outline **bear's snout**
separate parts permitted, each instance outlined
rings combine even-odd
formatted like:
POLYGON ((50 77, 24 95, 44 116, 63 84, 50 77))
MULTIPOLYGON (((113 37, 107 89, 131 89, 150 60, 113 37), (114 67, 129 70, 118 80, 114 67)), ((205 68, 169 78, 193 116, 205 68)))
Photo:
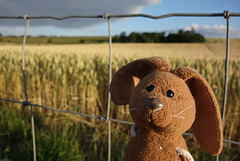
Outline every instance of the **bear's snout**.
POLYGON ((155 98, 150 98, 147 100, 147 104, 148 106, 153 112, 161 110, 163 108, 163 104, 159 99, 155 98))

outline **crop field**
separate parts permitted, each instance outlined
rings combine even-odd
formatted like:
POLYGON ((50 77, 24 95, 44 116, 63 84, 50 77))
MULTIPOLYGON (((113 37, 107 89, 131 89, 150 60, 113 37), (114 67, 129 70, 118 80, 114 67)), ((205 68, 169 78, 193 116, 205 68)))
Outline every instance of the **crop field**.
MULTIPOLYGON (((44 105, 64 110, 70 110, 97 116, 102 116, 106 115, 108 79, 108 43, 102 43, 100 44, 82 44, 44 45, 26 44, 25 51, 26 77, 29 101, 32 103, 44 105)), ((56 113, 40 108, 34 108, 36 129, 37 147, 37 156, 38 160, 84 160, 88 161, 97 160, 107 160, 107 132, 106 123, 93 119, 73 115, 56 113)), ((225 62, 224 61, 226 48, 224 39, 207 39, 207 43, 114 43, 112 47, 113 61, 113 73, 115 73, 120 67, 133 60, 140 58, 154 56, 161 56, 169 60, 174 68, 184 66, 188 66, 197 69, 208 81, 211 85, 222 109, 224 78, 224 74, 225 62)), ((29 108, 14 104, 0 101, 0 160, 32 160, 32 151, 30 117, 29 108)), ((228 97, 224 130, 225 139, 240 141, 240 100, 240 39, 232 39, 230 42, 230 59, 228 93, 228 97)), ((21 65, 21 45, 17 44, 0 44, 0 98, 12 99, 22 101, 25 99, 21 65)), ((118 123, 112 123, 112 160, 123 160, 124 149, 130 136, 130 125, 125 125, 118 123)), ((208 155, 201 151, 198 145, 194 141, 193 137, 185 136, 190 151, 196 160, 214 160, 214 157, 208 155)), ((227 143, 223 143, 225 148, 221 157, 224 160, 239 160, 240 146, 227 143)), ((112 104, 111 111, 111 118, 131 121, 129 113, 123 114, 128 108, 127 106, 121 107, 112 104)))

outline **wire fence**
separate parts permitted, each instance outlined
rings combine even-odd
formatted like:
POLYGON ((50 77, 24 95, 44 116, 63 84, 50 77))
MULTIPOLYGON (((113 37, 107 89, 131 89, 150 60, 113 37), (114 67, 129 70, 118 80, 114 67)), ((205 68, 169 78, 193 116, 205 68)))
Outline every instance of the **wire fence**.
MULTIPOLYGON (((230 35, 230 17, 236 16, 240 17, 240 13, 230 13, 229 11, 225 11, 222 13, 174 13, 157 16, 155 16, 144 14, 132 14, 112 15, 105 13, 101 15, 75 15, 62 17, 46 16, 30 16, 26 15, 20 16, 0 16, 0 19, 24 19, 26 22, 26 26, 24 35, 23 39, 22 50, 22 73, 24 85, 25 95, 25 101, 11 100, 3 98, 0 98, 1 101, 9 102, 18 104, 22 104, 24 106, 29 106, 31 110, 31 122, 32 130, 33 152, 33 161, 37 161, 36 154, 35 128, 33 111, 33 107, 39 107, 61 113, 68 113, 77 115, 85 117, 94 118, 108 123, 108 161, 112 160, 111 159, 111 122, 118 122, 124 124, 129 124, 133 125, 134 123, 132 122, 110 118, 110 109, 111 109, 110 105, 111 97, 110 92, 108 92, 107 107, 107 116, 96 116, 78 112, 67 110, 60 110, 50 107, 29 102, 28 97, 28 93, 26 81, 25 66, 25 55, 24 50, 30 19, 46 19, 63 20, 75 18, 88 18, 86 19, 92 18, 96 19, 97 18, 103 18, 107 21, 108 25, 109 51, 109 66, 108 85, 108 89, 112 78, 112 46, 111 23, 111 18, 120 18, 135 17, 139 17, 153 19, 160 19, 172 17, 224 17, 226 20, 226 46, 225 69, 225 78, 224 87, 223 106, 221 116, 222 114, 222 120, 224 124, 225 113, 226 109, 227 93, 229 57, 230 35)), ((236 141, 228 140, 224 139, 224 143, 225 142, 232 144, 240 145, 240 141, 236 141)), ((184 135, 193 136, 193 134, 189 133, 184 133, 184 135)), ((216 160, 219 160, 219 156, 216 156, 216 160)))

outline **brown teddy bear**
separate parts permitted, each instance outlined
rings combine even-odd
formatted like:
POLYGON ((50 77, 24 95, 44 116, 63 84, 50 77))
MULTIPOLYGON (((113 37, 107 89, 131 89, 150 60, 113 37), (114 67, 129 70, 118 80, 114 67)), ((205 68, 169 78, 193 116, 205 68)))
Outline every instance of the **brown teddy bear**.
POLYGON ((125 152, 124 161, 167 161, 194 160, 189 152, 182 134, 190 128, 197 141, 203 150, 209 154, 216 155, 221 152, 223 144, 223 135, 221 118, 217 101, 213 92, 210 86, 204 78, 194 69, 187 67, 183 67, 172 70, 171 64, 161 57, 151 57, 151 58, 136 60, 122 67, 115 75, 111 83, 110 90, 113 102, 118 105, 124 105, 129 104, 130 115, 135 123, 131 130, 132 135, 125 152))

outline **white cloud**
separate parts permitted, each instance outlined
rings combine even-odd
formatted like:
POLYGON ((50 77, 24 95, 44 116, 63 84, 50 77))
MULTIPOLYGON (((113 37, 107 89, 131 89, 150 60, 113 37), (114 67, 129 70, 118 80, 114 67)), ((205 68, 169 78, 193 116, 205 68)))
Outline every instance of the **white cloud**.
MULTIPOLYGON (((219 25, 217 24, 210 26, 212 25, 203 25, 193 24, 190 26, 188 26, 183 29, 186 30, 191 30, 193 28, 196 32, 201 34, 207 37, 225 37, 226 35, 226 25, 220 24, 219 25)), ((230 26, 230 31, 231 37, 236 38, 240 38, 240 29, 235 28, 231 27, 230 26)))
MULTIPOLYGON (((30 16, 43 16, 47 15, 60 17, 64 16, 73 15, 100 15, 104 13, 117 14, 137 13, 141 12, 144 7, 154 5, 159 3, 163 0, 101 0, 39 0, 41 1, 33 0, 0 0, 1 5, 0 6, 0 16, 20 16, 26 14, 30 16)), ((104 19, 71 19, 63 21, 52 20, 48 20, 31 20, 30 25, 33 26, 55 26, 65 28, 75 28, 86 27, 105 22, 104 19)), ((20 20, 1 20, 0 26, 24 26, 24 21, 20 20)))

